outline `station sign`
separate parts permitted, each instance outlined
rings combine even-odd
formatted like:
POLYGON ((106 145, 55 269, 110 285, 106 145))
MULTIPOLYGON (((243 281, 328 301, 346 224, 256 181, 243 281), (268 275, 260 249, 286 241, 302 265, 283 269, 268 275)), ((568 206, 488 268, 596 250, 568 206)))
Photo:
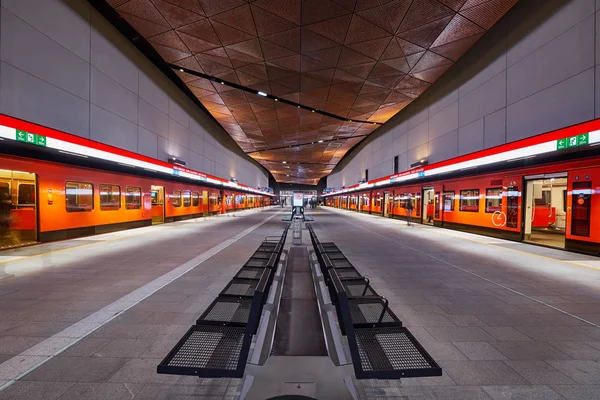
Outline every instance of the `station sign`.
POLYGON ((563 150, 569 148, 587 145, 589 144, 589 133, 585 133, 574 136, 568 137, 569 138, 558 139, 556 142, 556 150, 563 150))
POLYGON ((16 130, 16 139, 17 141, 26 143, 33 144, 40 146, 45 147, 47 143, 46 136, 36 134, 21 130, 16 130))

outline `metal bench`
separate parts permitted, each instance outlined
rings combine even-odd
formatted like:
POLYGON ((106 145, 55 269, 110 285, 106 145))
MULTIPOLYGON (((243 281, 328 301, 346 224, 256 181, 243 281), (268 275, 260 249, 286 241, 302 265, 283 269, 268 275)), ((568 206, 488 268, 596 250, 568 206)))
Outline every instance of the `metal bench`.
POLYGON ((320 243, 312 227, 308 225, 316 256, 330 293, 331 300, 335 306, 341 331, 347 338, 355 373, 356 379, 394 379, 414 377, 441 376, 443 371, 419 343, 389 307, 388 301, 373 289, 368 278, 364 277, 332 242, 320 243))
POLYGON ((275 274, 274 270, 280 259, 287 234, 288 225, 281 236, 265 238, 258 249, 236 274, 204 312, 157 367, 157 372, 161 374, 194 375, 207 378, 224 377, 242 378, 244 373, 252 341, 252 336, 256 333, 265 301, 275 274))
POLYGON ((442 371, 439 366, 414 337, 407 328, 403 327, 398 319, 385 304, 380 305, 379 316, 375 313, 357 309, 365 299, 348 297, 342 282, 334 270, 331 276, 336 295, 339 321, 347 338, 355 373, 356 379, 395 379, 415 377, 442 376, 442 371))
POLYGON ((192 326, 157 367, 157 372, 161 374, 188 375, 196 375, 200 377, 243 377, 245 367, 253 336, 256 331, 262 309, 263 299, 270 281, 271 270, 265 269, 264 273, 252 291, 253 296, 244 298, 238 303, 226 300, 220 295, 198 320, 196 325, 192 326), (237 308, 229 306, 237 304, 237 308))

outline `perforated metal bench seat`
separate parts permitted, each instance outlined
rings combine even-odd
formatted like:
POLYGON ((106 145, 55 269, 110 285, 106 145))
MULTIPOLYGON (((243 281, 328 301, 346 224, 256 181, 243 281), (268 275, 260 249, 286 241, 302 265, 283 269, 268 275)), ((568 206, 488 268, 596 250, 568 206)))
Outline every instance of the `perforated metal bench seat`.
POLYGON ((276 257, 273 257, 272 261, 271 258, 267 259, 257 258, 251 258, 245 263, 243 267, 257 267, 261 268, 270 267, 270 268, 274 266, 275 260, 276 257))
POLYGON ((257 286, 260 280, 242 279, 233 278, 227 285, 220 294, 220 296, 231 296, 252 297, 257 286))
POLYGON ((275 251, 267 251, 257 250, 251 257, 251 258, 256 259, 268 259, 276 253, 275 251))
POLYGON ((381 297, 366 297, 352 297, 348 299, 351 317, 354 327, 372 327, 374 323, 383 326, 386 324, 392 324, 395 326, 403 326, 399 319, 388 306, 387 300, 381 297))
POLYGON ((337 252, 341 252, 341 250, 332 242, 328 242, 330 243, 319 243, 317 246, 318 251, 322 253, 328 253, 333 252, 333 253, 337 252))
POLYGON ((345 291, 349 297, 366 296, 378 296, 377 292, 369 285, 371 284, 366 283, 364 279, 356 278, 357 279, 351 278, 353 279, 346 279, 340 280, 343 286, 345 291))
POLYGON ((196 375, 202 377, 242 377, 246 360, 240 360, 246 327, 194 325, 190 329, 157 367, 157 373, 181 375, 196 375))
POLYGON ((355 365, 355 370, 359 379, 396 379, 410 377, 441 376, 443 372, 439 366, 405 327, 382 327, 378 328, 358 328, 354 330, 361 365, 355 365))
POLYGON ((243 297, 243 298, 223 296, 218 296, 211 304, 203 314, 198 319, 196 323, 199 324, 210 324, 217 325, 225 323, 235 324, 239 324, 239 326, 244 326, 248 323, 252 302, 252 298, 243 297))
POLYGON ((335 270, 340 278, 340 279, 357 278, 362 278, 362 276, 355 268, 351 267, 349 268, 340 268, 335 270))
POLYGON ((242 267, 234 277, 234 278, 243 279, 260 279, 264 271, 264 267, 242 267))

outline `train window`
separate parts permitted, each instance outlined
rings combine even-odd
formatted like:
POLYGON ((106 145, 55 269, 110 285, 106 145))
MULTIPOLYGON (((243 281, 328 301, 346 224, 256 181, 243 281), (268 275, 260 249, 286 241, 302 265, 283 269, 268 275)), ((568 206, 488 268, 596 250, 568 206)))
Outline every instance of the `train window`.
POLYGON ((93 211, 93 186, 91 183, 71 182, 66 182, 65 187, 66 209, 67 212, 78 212, 93 211))
POLYGON ((455 203, 455 192, 453 191, 447 191, 443 193, 443 203, 444 211, 454 211, 455 203))
POLYGON ((589 237, 590 235, 591 198, 592 191, 591 186, 592 188, 591 182, 573 182, 572 199, 572 210, 571 235, 589 237))
POLYGON ((188 190, 184 191, 183 192, 183 203, 184 207, 190 207, 191 205, 191 192, 188 190))
POLYGON ((192 199, 192 205, 193 207, 197 207, 199 204, 199 200, 200 196, 199 192, 193 192, 191 193, 192 199))
POLYGON ((18 205, 35 205, 35 199, 36 193, 35 188, 35 184, 29 183, 20 183, 18 186, 18 205))
POLYGON ((126 209, 140 209, 141 207, 142 201, 141 188, 137 187, 126 186, 125 201, 126 209))
POLYGON ((461 190, 460 193, 460 208, 459 206, 460 211, 479 212, 479 189, 470 189, 468 190, 461 190))
POLYGON ((485 213, 493 213, 498 211, 502 212, 502 188, 486 188, 486 206, 485 213))
POLYGON ((175 190, 172 193, 172 203, 173 207, 180 207, 182 203, 181 198, 181 191, 175 190))
POLYGON ((100 209, 104 211, 112 210, 116 210, 120 209, 120 197, 121 191, 120 186, 116 185, 104 184, 100 184, 100 209))

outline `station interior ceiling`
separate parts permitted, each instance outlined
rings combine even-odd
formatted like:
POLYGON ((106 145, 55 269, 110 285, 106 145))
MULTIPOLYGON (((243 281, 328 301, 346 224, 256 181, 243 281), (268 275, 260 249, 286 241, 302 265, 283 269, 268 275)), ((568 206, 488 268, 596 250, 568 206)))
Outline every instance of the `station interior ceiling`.
POLYGON ((145 41, 163 64, 174 71, 173 79, 179 79, 238 144, 244 152, 268 169, 278 182, 315 185, 323 177, 328 175, 348 151, 418 97, 452 66, 452 65, 519 0, 159 0, 89 0, 109 7, 112 15, 103 14, 115 25, 115 16, 127 23, 138 40, 145 41))

